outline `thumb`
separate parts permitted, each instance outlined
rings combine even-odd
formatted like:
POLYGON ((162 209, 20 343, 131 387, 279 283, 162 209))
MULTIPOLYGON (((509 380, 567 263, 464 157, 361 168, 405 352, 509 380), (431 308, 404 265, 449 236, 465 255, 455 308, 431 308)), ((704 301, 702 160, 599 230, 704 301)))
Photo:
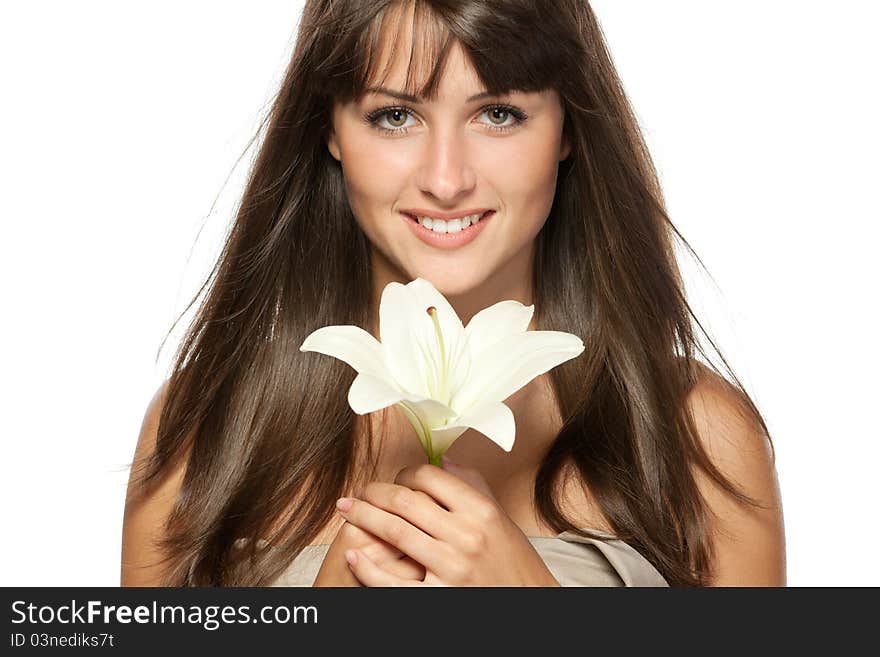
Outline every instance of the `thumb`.
POLYGON ((459 464, 451 460, 446 454, 442 458, 443 469, 458 477, 473 487, 482 492, 495 501, 495 497, 492 492, 491 488, 479 471, 474 468, 467 467, 459 464))

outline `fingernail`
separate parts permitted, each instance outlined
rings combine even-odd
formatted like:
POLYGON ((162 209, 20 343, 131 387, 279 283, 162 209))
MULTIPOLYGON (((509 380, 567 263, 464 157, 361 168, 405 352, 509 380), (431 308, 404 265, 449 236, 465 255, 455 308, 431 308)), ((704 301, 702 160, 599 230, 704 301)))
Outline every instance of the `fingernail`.
POLYGON ((346 512, 352 507, 354 499, 350 498, 344 497, 337 500, 336 506, 339 511, 346 512))
POLYGON ((347 549, 344 554, 346 561, 352 566, 356 565, 357 561, 357 556, 355 550, 351 549, 347 549))

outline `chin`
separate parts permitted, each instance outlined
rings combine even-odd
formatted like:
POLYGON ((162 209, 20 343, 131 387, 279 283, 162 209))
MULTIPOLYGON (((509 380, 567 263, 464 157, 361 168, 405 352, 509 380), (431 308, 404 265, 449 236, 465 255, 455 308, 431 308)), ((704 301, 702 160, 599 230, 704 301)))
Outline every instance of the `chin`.
POLYGON ((484 281, 484 276, 472 272, 467 274, 464 267, 451 270, 447 269, 436 271, 430 268, 421 268, 415 272, 411 279, 418 277, 429 281, 444 297, 451 298, 463 296, 475 291, 484 281))

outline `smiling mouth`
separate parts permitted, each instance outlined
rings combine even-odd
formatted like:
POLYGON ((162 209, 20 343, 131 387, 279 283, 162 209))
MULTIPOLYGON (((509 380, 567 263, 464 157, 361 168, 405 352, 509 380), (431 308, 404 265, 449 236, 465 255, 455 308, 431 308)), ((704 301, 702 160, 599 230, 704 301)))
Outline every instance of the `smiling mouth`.
POLYGON ((411 222, 428 231, 430 231, 438 235, 453 235, 470 231, 477 226, 488 216, 495 212, 492 210, 488 210, 477 216, 476 215, 448 221, 439 219, 434 219, 426 216, 421 219, 414 215, 407 213, 403 213, 411 222), (466 221, 467 225, 461 225, 464 223, 462 219, 466 221), (452 230, 448 230, 451 226, 452 230))
POLYGON ((461 228, 457 221, 453 220, 453 232, 435 231, 433 225, 430 229, 417 220, 415 216, 402 212, 403 217, 415 237, 430 247, 443 250, 454 250, 465 246, 478 239, 481 234, 493 219, 495 212, 491 210, 481 214, 476 221, 465 228, 461 228))

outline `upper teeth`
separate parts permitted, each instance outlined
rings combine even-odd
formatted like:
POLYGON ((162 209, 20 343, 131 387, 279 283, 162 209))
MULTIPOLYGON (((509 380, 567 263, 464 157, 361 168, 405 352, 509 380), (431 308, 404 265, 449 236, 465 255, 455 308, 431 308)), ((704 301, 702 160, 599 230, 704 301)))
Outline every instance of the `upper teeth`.
POLYGON ((456 233, 479 221, 483 214, 479 213, 447 221, 441 219, 424 216, 418 216, 417 219, 422 226, 439 233, 456 233))

